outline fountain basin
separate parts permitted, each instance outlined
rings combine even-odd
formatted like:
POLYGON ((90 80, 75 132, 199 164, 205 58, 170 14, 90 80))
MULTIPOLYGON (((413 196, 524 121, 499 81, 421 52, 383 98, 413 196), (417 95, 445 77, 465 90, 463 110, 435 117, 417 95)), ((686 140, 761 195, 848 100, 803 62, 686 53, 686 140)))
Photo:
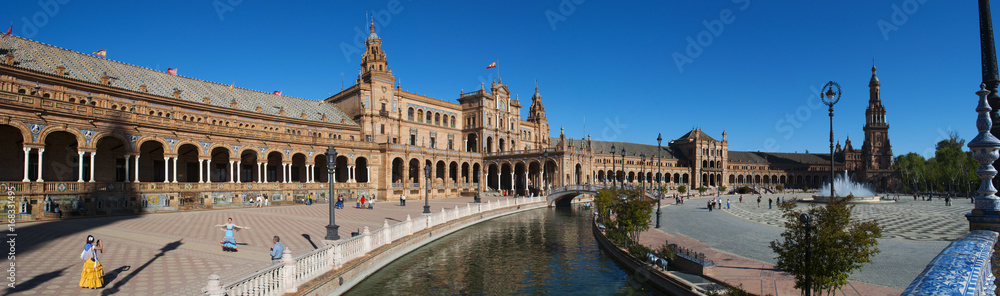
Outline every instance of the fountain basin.
MULTIPOLYGON (((890 203, 895 202, 892 200, 882 200, 880 196, 854 196, 849 203, 890 203)), ((831 200, 829 196, 813 195, 811 199, 807 198, 802 200, 803 202, 820 203, 829 203, 831 200)))

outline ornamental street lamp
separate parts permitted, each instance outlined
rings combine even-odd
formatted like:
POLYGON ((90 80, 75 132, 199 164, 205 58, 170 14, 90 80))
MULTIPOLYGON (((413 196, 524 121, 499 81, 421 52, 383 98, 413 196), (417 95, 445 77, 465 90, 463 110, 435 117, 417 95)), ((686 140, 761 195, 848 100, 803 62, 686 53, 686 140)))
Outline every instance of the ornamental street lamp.
POLYGON ((625 163, 624 159, 625 159, 626 152, 624 147, 623 146, 620 152, 623 162, 623 181, 622 179, 623 187, 624 187, 625 182, 626 178, 625 171, 625 163))
POLYGON ((425 204, 423 208, 423 214, 429 214, 431 213, 429 205, 429 193, 431 185, 430 180, 431 169, 430 164, 427 164, 424 169, 425 175, 426 184, 425 193, 425 204))
MULTIPOLYGON (((548 178, 545 178, 546 173, 547 169, 546 170, 547 164, 547 159, 549 154, 547 150, 543 152, 542 167, 542 185, 544 189, 543 193, 547 195, 549 189, 549 185, 548 178)), ((549 178, 551 178, 551 174, 549 174, 549 178)))
POLYGON ((658 142, 657 157, 657 166, 658 170, 657 171, 658 178, 657 179, 657 186, 659 194, 657 198, 656 225, 655 228, 660 228, 661 208, 660 210, 662 195, 663 193, 659 191, 662 188, 660 184, 662 177, 660 174, 660 154, 662 138, 661 134, 658 133, 657 142, 658 142))
POLYGON ((643 198, 644 200, 646 191, 645 190, 646 176, 644 171, 645 161, 645 156, 644 152, 639 154, 641 158, 640 171, 640 177, 639 179, 641 187, 642 193, 642 200, 643 198))
POLYGON ((830 190, 830 198, 835 198, 834 180, 835 176, 834 167, 834 146, 833 142, 834 138, 833 127, 833 106, 838 102, 841 97, 841 88, 837 82, 830 81, 823 87, 826 91, 824 94, 826 98, 821 98, 824 104, 829 107, 830 127, 830 136, 829 140, 830 146, 830 190), (834 91, 834 87, 836 87, 836 91, 834 91))
POLYGON ((805 258, 804 269, 807 271, 805 277, 805 296, 811 296, 811 276, 808 265, 810 263, 811 255, 811 247, 810 232, 812 229, 811 223, 812 217, 808 214, 804 213, 800 215, 799 220, 804 224, 806 245, 805 258))
POLYGON ((327 166, 328 171, 329 187, 328 201, 330 209, 329 214, 329 225, 326 226, 327 230, 326 240, 332 241, 339 240, 339 227, 335 222, 335 214, 336 200, 334 197, 334 183, 335 177, 334 177, 336 165, 336 160, 338 153, 333 146, 329 146, 326 152, 327 166))
POLYGON ((610 151, 612 160, 613 168, 612 173, 614 174, 613 181, 613 187, 617 187, 617 171, 615 167, 615 161, 614 161, 616 150, 615 152, 615 147, 613 144, 610 151))

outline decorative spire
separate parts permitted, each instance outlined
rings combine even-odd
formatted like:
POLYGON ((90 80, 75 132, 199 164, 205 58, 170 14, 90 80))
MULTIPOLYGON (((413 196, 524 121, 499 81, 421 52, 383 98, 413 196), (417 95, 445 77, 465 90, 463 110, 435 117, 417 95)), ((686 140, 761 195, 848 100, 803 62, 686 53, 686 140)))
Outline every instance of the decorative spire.
POLYGON ((370 25, 370 31, 371 33, 375 33, 374 30, 375 30, 374 25, 374 20, 371 12, 369 13, 370 25))
POLYGON ((874 58, 873 61, 873 67, 871 68, 872 76, 870 80, 869 87, 880 86, 880 83, 877 77, 876 72, 876 68, 874 64, 874 58))
POLYGON ((972 212, 966 215, 967 219, 973 224, 971 228, 976 228, 974 216, 985 215, 995 215, 1000 214, 1000 199, 995 194, 997 191, 993 185, 992 180, 997 175, 997 171, 992 164, 998 159, 997 151, 1000 150, 1000 141, 990 133, 992 126, 992 121, 990 115, 991 109, 987 101, 987 97, 990 93, 985 84, 981 84, 981 89, 976 93, 979 97, 979 103, 976 109, 978 116, 976 123, 978 131, 977 136, 970 141, 968 146, 973 154, 973 158, 981 164, 975 173, 981 178, 981 185, 978 191, 978 195, 975 199, 975 206, 972 212))

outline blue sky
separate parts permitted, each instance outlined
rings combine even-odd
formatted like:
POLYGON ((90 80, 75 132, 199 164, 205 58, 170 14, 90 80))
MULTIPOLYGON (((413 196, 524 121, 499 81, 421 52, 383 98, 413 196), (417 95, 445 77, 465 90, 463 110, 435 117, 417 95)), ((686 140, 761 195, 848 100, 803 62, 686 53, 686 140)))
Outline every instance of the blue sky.
POLYGON ((180 75, 253 89, 318 100, 351 84, 357 76, 362 48, 357 32, 367 32, 366 12, 376 11, 376 24, 393 71, 405 90, 455 103, 460 92, 473 90, 497 77, 497 72, 484 67, 497 59, 501 76, 514 94, 520 94, 525 114, 537 79, 555 137, 563 125, 568 137, 580 138, 589 133, 596 139, 654 144, 657 132, 673 140, 696 126, 717 139, 727 130, 731 150, 798 152, 827 152, 829 121, 826 110, 812 95, 828 81, 837 81, 843 88, 843 97, 835 108, 834 128, 837 140, 851 136, 856 149, 861 147, 872 57, 877 65, 895 155, 916 152, 930 156, 934 144, 953 130, 967 140, 975 137, 975 93, 981 80, 977 4, 973 1, 900 0, 894 1, 777 1, 742 0, 698 1, 608 1, 586 0, 544 1, 296 1, 290 2, 233 0, 175 1, 101 1, 46 0, 7 2, 3 14, 14 23, 13 34, 85 53, 107 48, 108 58, 154 69, 178 68, 180 75))

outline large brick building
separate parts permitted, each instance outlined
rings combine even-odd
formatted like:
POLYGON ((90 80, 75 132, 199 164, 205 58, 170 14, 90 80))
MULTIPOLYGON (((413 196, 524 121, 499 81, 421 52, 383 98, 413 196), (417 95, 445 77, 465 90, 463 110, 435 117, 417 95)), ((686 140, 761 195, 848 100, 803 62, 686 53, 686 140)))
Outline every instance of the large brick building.
MULTIPOLYGON (((48 213, 57 206, 69 214, 106 214, 174 210, 185 208, 242 206, 248 197, 264 194, 279 202, 308 197, 323 198, 327 192, 326 148, 333 145, 338 151, 335 179, 338 194, 375 196, 380 200, 393 200, 404 194, 412 199, 421 198, 430 185, 431 198, 509 189, 519 194, 536 194, 555 186, 606 182, 613 175, 623 182, 658 181, 674 190, 683 184, 688 187, 755 186, 817 187, 829 176, 829 154, 744 152, 729 151, 725 131, 719 141, 697 128, 661 146, 567 138, 564 133, 551 137, 541 93, 536 85, 525 117, 518 96, 500 80, 448 101, 404 91, 398 85, 379 37, 371 30, 355 85, 320 101, 290 97, 179 76, 88 55, 13 36, 0 39, 0 162, 0 183, 16 192, 16 205, 27 219, 48 213), (429 185, 424 170, 428 165, 431 169, 429 185)), ((878 93, 879 83, 872 70, 872 95, 865 132, 866 141, 860 152, 849 145, 837 151, 838 168, 862 172, 862 178, 878 178, 885 186, 892 167, 884 113, 878 93)))

